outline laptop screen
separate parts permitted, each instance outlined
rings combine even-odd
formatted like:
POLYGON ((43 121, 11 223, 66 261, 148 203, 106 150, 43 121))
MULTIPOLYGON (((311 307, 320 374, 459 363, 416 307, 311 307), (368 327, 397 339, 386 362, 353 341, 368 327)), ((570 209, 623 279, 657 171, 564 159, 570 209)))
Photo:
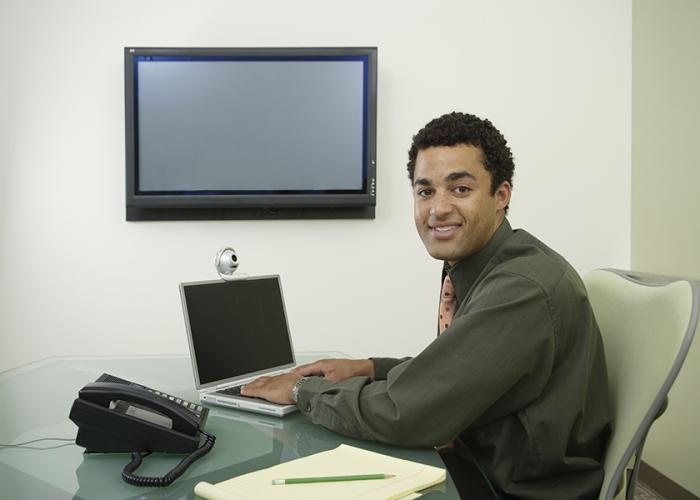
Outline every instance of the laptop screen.
POLYGON ((228 382, 232 379, 248 376, 267 370, 293 365, 294 359, 280 283, 279 276, 263 276, 227 282, 223 281, 181 284, 183 304, 193 358, 200 385, 228 382))

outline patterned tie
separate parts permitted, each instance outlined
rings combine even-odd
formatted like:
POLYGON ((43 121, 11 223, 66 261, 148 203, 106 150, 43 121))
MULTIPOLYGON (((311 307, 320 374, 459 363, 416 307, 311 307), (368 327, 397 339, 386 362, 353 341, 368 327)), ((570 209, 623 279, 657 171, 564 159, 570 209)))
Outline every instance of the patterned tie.
MULTIPOLYGON (((441 334, 448 328, 452 321, 456 307, 456 298, 453 285, 448 274, 445 274, 441 290, 439 309, 439 334, 441 334)), ((454 440, 451 440, 446 443, 435 447, 438 452, 453 448, 454 446, 454 440)))
POLYGON ((439 333, 441 334, 448 328, 452 321, 456 307, 456 298, 453 286, 449 276, 446 273, 442 286, 439 309, 439 333))

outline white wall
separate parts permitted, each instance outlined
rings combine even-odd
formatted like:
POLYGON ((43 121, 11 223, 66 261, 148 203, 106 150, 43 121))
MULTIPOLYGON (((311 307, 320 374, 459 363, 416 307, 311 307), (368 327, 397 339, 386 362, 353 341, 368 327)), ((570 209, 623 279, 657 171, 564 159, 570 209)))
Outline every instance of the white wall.
POLYGON ((525 227, 569 258, 581 273, 600 266, 630 267, 630 1, 368 1, 339 2, 317 1, 102 1, 4 0, 0 5, 0 39, 3 49, 0 85, 0 319, 0 370, 51 355, 127 354, 187 352, 177 283, 215 277, 211 259, 220 246, 231 244, 239 251, 243 273, 281 273, 296 348, 303 350, 334 349, 354 355, 405 355, 417 352, 434 337, 440 264, 427 256, 413 228, 410 190, 404 170, 411 136, 431 118, 455 109, 489 117, 510 141, 516 160, 515 188, 510 217, 514 226, 525 227), (124 141, 123 46, 333 46, 379 46, 378 201, 376 220, 302 221, 125 222, 124 211, 124 141))
MULTIPOLYGON (((700 280, 700 262, 698 258, 700 234, 689 228, 686 218, 678 214, 700 214, 698 187, 700 183, 700 149, 687 146, 697 141, 700 98, 697 91, 700 85, 700 3, 695 0, 675 0, 664 2, 652 0, 635 0, 633 6, 633 77, 631 262, 633 270, 700 280)), ((700 416, 700 393, 697 386, 700 379, 700 327, 698 329, 684 364, 669 394, 669 406, 663 415, 651 428, 644 450, 644 461, 695 495, 700 497, 700 437, 696 425, 700 416)))

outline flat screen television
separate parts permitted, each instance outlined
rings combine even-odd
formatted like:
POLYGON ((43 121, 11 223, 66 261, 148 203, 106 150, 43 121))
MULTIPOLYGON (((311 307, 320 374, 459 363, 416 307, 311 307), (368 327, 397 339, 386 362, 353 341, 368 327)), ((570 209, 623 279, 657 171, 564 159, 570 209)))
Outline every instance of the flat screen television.
POLYGON ((126 48, 125 53, 126 179, 126 220, 250 219, 273 218, 374 218, 376 201, 376 149, 377 47, 327 48, 126 48))

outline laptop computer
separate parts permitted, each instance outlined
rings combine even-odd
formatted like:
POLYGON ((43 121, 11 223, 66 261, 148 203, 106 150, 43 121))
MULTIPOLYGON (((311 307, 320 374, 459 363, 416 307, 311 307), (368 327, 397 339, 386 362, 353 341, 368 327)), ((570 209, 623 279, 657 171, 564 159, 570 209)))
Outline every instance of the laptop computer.
POLYGON ((296 405, 280 405, 262 399, 246 397, 239 394, 240 387, 262 375, 275 375, 289 371, 296 366, 279 275, 268 275, 229 281, 205 281, 179 284, 196 388, 202 402, 280 417, 297 410, 296 405))

